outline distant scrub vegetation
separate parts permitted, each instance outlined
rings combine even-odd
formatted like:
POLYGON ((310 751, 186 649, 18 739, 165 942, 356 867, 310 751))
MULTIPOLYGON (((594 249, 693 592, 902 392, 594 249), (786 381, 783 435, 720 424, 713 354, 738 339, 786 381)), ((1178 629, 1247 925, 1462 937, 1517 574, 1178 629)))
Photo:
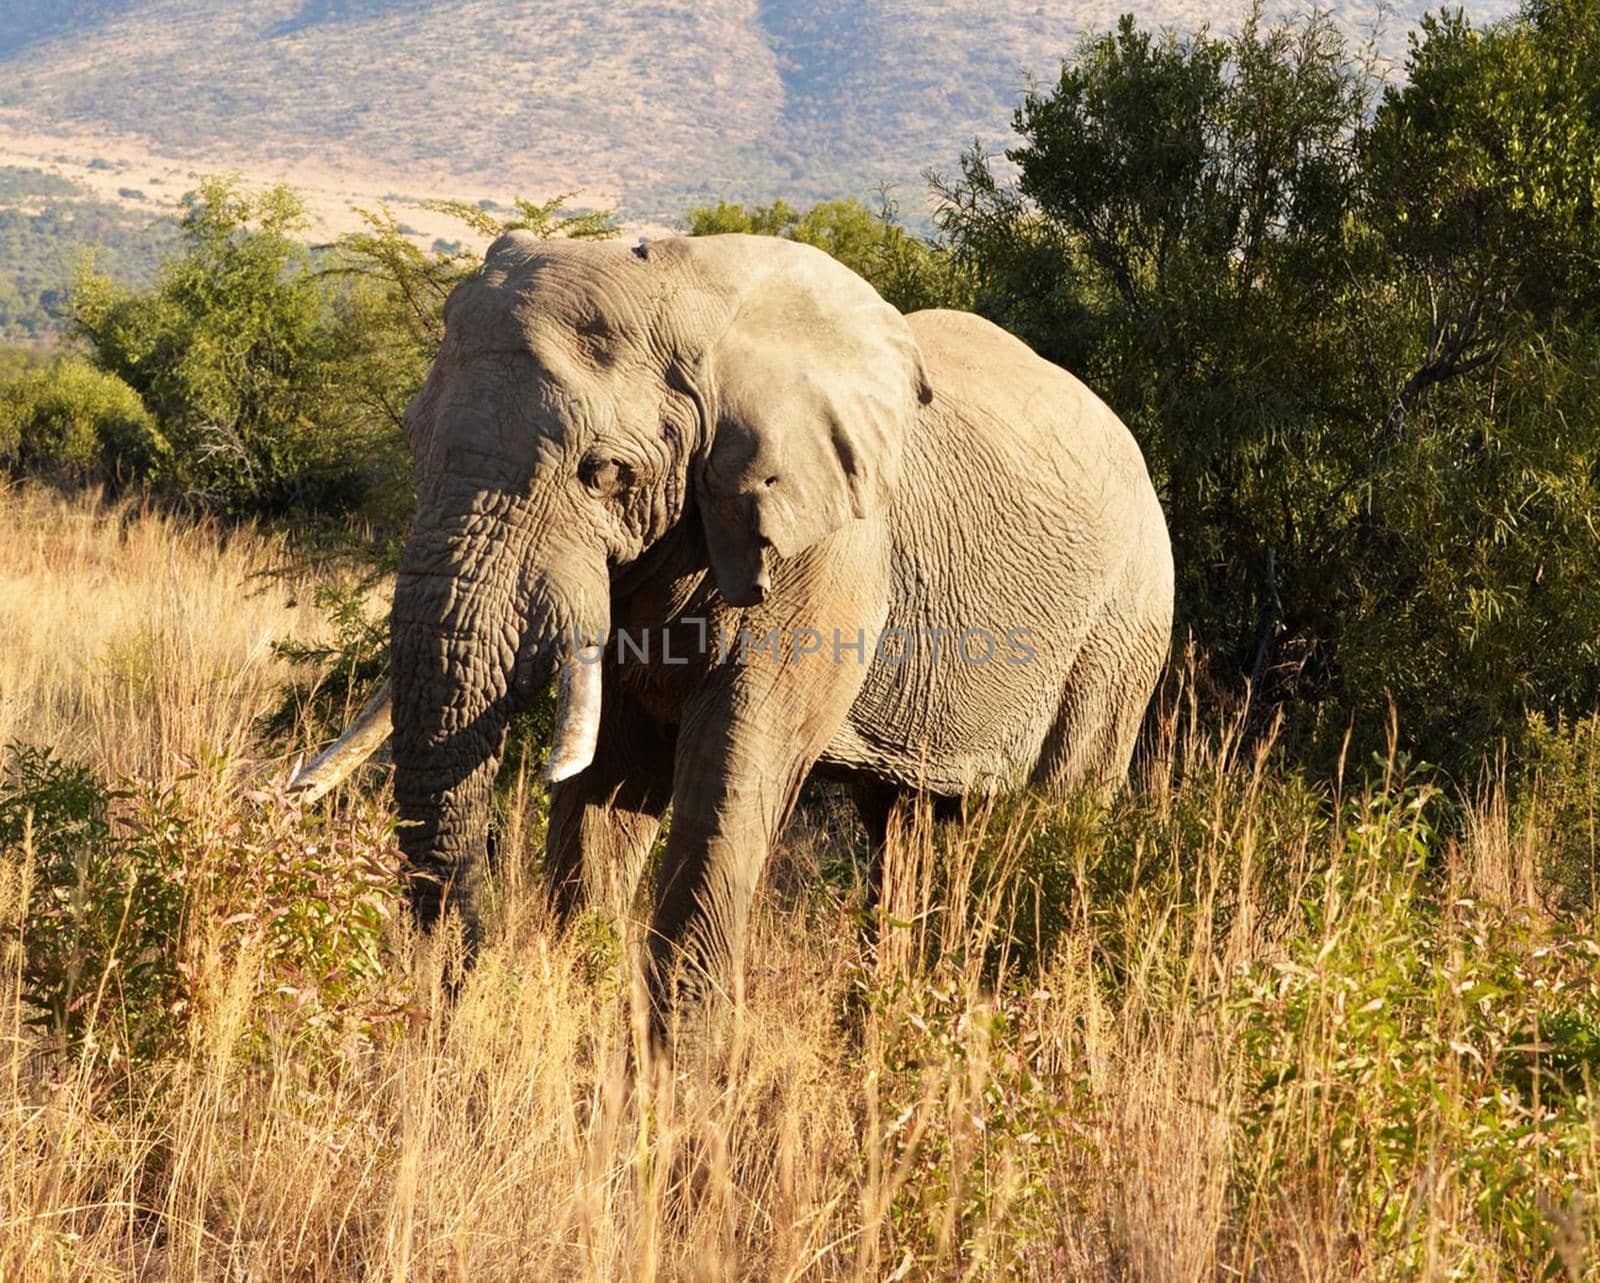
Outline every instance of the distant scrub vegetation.
MULTIPOLYGON (((1131 20, 1083 42, 1056 82, 1025 97, 1003 170, 974 148, 951 174, 931 174, 939 231, 926 239, 857 201, 694 208, 685 217, 690 234, 743 231, 801 239, 840 257, 900 307, 968 306, 996 320, 1097 388, 1140 438, 1168 512, 1180 570, 1180 620, 1220 690, 1251 689, 1255 727, 1284 712, 1291 751, 1330 762, 1352 728, 1360 750, 1383 742, 1392 706, 1416 753, 1470 777, 1533 723, 1589 714, 1600 701, 1600 337, 1600 0, 1530 0, 1516 17, 1484 28, 1447 15, 1422 23, 1402 80, 1383 88, 1329 20, 1313 14, 1272 24, 1252 19, 1233 37, 1144 32, 1131 20)), ((439 340, 443 298, 477 263, 452 242, 417 248, 383 208, 363 230, 314 255, 301 243, 302 209, 287 189, 252 197, 216 179, 190 197, 177 250, 153 287, 131 286, 98 269, 80 274, 67 313, 102 382, 75 361, 5 383, 0 450, 13 471, 133 481, 235 517, 364 520, 382 546, 402 529, 410 496, 400 417, 439 340)), ((492 211, 468 203, 443 205, 480 237, 523 226, 545 235, 612 236, 605 213, 573 213, 561 201, 492 211)))
POLYGON ((0 339, 15 341, 38 340, 61 330, 74 275, 85 258, 91 257, 100 271, 133 285, 147 286, 155 280, 162 260, 178 248, 178 228, 171 219, 137 215, 120 206, 88 198, 69 180, 38 170, 0 166, 0 244, 0 339))

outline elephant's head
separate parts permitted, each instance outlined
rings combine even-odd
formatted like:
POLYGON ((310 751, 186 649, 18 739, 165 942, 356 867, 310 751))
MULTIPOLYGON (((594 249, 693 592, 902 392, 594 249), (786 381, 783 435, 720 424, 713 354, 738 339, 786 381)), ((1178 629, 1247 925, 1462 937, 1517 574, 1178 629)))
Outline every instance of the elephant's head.
MULTIPOLYGON (((843 524, 878 510, 895 484, 901 443, 919 403, 931 397, 919 352, 904 320, 862 280, 819 251, 779 239, 738 236, 669 240, 645 247, 546 241, 513 232, 491 246, 483 271, 449 298, 444 344, 407 416, 419 505, 399 570, 392 615, 393 754, 403 849, 422 878, 415 898, 424 921, 436 915, 441 901, 425 879, 468 874, 485 839, 490 789, 509 719, 561 665, 557 771, 573 775, 589 762, 599 715, 598 664, 579 663, 573 650, 602 641, 608 629, 613 576, 662 541, 698 529, 717 590, 733 606, 754 605, 770 592, 770 558, 793 556, 843 524)), ((472 887, 455 892, 470 908, 472 887)))

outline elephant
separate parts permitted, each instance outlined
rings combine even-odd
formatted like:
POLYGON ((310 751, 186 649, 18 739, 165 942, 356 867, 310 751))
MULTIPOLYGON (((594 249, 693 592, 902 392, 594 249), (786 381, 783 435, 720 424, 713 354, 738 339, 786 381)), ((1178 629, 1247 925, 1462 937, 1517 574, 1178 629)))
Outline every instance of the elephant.
POLYGON ((450 908, 474 931, 494 778, 510 718, 558 680, 545 872, 555 920, 630 903, 670 807, 644 958, 654 1030, 684 1004, 740 991, 740 961, 759 877, 808 776, 846 783, 877 851, 896 800, 916 794, 950 800, 1017 786, 1117 788, 1169 653, 1175 576, 1166 522, 1142 454, 1128 429, 1086 386, 992 323, 957 310, 898 313, 862 278, 819 250, 781 238, 732 235, 622 243, 545 240, 513 231, 490 246, 482 270, 449 296, 442 346, 406 417, 418 502, 393 592, 390 683, 297 783, 306 793, 325 792, 392 729, 393 782, 414 915, 426 926, 450 908))

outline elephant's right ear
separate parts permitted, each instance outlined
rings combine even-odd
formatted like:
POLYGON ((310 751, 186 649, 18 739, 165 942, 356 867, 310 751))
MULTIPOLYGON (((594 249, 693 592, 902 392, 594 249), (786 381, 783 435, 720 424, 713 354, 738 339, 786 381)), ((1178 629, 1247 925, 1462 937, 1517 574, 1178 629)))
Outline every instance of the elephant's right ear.
POLYGON ((920 350, 903 317, 861 278, 818 250, 776 238, 738 236, 689 241, 698 267, 713 265, 738 276, 739 300, 731 321, 706 356, 706 371, 715 421, 712 444, 701 468, 699 500, 712 570, 721 594, 736 607, 756 604, 767 595, 769 552, 790 558, 848 522, 881 511, 897 482, 904 441, 919 409, 933 397, 920 350))

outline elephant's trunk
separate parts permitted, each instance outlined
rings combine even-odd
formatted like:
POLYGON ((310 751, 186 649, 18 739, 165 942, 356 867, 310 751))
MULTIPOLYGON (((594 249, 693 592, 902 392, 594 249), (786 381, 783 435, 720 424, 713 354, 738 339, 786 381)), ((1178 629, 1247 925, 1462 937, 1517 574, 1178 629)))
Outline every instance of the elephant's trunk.
POLYGON ((421 925, 430 926, 447 907, 460 910, 470 936, 475 933, 475 909, 486 846, 492 789, 510 717, 525 707, 560 663, 564 696, 557 712, 554 763, 561 762, 567 776, 589 764, 598 723, 598 663, 580 663, 573 650, 604 635, 609 594, 602 560, 592 568, 579 550, 543 561, 566 572, 527 568, 522 552, 537 543, 525 531, 478 514, 457 521, 419 524, 402 559, 391 620, 391 648, 394 790, 401 823, 400 843, 410 866, 412 904, 421 925))

